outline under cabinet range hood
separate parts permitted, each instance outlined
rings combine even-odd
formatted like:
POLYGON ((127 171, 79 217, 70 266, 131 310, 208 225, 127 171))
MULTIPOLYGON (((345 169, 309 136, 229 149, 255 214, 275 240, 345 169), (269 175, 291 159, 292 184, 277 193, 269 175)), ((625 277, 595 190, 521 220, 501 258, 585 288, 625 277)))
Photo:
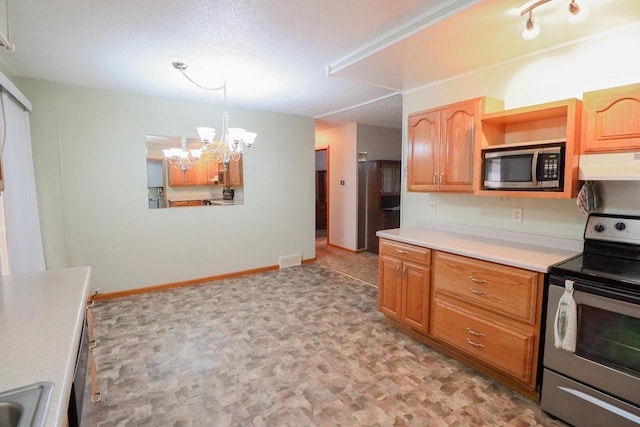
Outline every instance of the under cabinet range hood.
POLYGON ((579 169, 579 179, 585 181, 629 181, 640 180, 640 152, 631 152, 628 153, 590 154, 580 156, 579 169))

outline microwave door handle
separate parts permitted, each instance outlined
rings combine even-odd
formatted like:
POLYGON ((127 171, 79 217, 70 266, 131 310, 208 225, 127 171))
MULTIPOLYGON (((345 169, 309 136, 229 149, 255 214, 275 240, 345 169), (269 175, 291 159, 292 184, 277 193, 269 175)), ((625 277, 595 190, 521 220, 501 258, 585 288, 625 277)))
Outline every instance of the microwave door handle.
POLYGON ((533 153, 532 159, 531 170, 532 168, 531 175, 532 183, 533 187, 538 185, 537 176, 537 167, 539 150, 535 150, 533 153))

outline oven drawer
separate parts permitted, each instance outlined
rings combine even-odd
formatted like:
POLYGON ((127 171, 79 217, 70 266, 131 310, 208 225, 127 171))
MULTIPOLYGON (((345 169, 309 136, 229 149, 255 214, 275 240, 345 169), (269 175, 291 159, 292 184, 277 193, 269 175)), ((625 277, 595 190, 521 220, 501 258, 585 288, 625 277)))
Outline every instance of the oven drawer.
POLYGON ((595 427, 608 426, 625 427, 638 426, 640 422, 640 408, 636 407, 565 377, 547 369, 544 369, 541 399, 541 409, 573 425, 584 427, 595 427))
POLYGON ((532 384, 532 371, 535 340, 535 335, 510 329, 493 321, 486 320, 476 314, 455 306, 451 305, 444 301, 435 299, 432 307, 433 313, 433 325, 432 330, 434 338, 445 342, 492 367, 493 368, 528 384, 532 384))
POLYGON ((430 265, 431 257, 431 250, 427 248, 412 245, 399 242, 391 241, 384 239, 380 239, 380 253, 383 254, 393 255, 408 260, 420 263, 426 265, 430 265))
POLYGON ((434 283, 434 291, 444 293, 480 307, 534 326, 536 319, 537 299, 540 274, 535 272, 441 252, 436 252, 434 263, 434 274, 437 279, 434 283))

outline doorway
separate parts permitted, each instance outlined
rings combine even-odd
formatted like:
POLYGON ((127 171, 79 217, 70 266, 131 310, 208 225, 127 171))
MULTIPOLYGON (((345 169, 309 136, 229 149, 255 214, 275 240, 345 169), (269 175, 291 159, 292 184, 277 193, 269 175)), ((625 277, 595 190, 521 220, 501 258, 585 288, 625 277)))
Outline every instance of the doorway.
POLYGON ((328 173, 328 148, 324 148, 320 149, 316 149, 315 156, 315 195, 316 217, 316 238, 327 238, 328 232, 328 202, 329 198, 328 173))

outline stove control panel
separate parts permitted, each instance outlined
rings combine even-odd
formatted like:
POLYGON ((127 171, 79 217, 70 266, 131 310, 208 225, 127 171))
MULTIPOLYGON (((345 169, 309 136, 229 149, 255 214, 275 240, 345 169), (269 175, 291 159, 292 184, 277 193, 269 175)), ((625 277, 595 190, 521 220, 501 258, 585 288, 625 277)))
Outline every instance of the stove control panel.
POLYGON ((585 239, 589 239, 618 242, 632 244, 640 244, 640 216, 610 215, 612 214, 591 214, 588 218, 584 236, 585 239))

